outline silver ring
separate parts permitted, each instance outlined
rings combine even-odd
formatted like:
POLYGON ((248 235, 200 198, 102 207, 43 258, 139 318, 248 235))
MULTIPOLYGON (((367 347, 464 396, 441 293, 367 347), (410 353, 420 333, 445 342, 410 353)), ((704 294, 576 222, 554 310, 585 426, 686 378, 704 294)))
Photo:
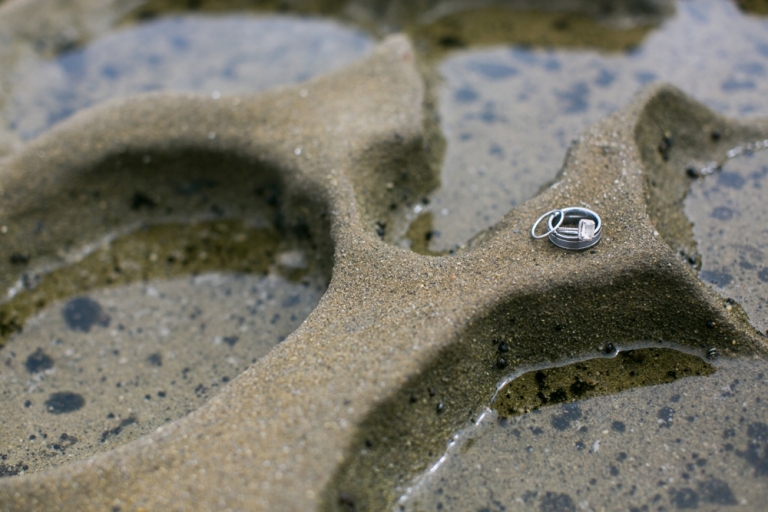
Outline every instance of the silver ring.
MULTIPOLYGON (((561 248, 571 250, 581 250, 586 249, 595 245, 600 241, 602 232, 602 221, 598 214, 586 208, 578 207, 570 207, 559 210, 564 218, 560 225, 551 231, 549 235, 549 239, 552 243, 561 248)), ((551 217, 547 225, 552 229, 551 217)))
POLYGON ((556 230, 563 223, 564 217, 560 209, 555 209, 550 211, 549 211, 538 218, 531 228, 531 236, 535 239, 540 239, 544 238, 548 236, 556 230), (539 223, 548 215, 552 215, 547 223, 550 225, 550 231, 549 231, 542 235, 536 235, 535 230, 539 223), (551 223, 552 217, 559 213, 560 215, 560 219, 558 223, 552 228, 551 223))
POLYGON ((547 237, 554 245, 567 250, 582 250, 594 246, 600 241, 602 233, 602 221, 598 214, 589 209, 580 207, 571 207, 552 210, 539 217, 531 228, 531 236, 536 239, 547 237), (549 229, 544 235, 536 235, 535 230, 540 222, 548 216, 547 225, 549 229))

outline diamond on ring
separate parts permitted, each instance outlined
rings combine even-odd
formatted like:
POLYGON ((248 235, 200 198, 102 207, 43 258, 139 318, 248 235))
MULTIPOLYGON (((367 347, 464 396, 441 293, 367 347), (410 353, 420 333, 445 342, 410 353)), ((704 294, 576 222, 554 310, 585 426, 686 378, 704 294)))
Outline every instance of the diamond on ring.
POLYGON ((578 226, 578 236, 580 241, 591 241, 595 236, 595 227, 596 225, 594 221, 590 219, 580 219, 578 226))

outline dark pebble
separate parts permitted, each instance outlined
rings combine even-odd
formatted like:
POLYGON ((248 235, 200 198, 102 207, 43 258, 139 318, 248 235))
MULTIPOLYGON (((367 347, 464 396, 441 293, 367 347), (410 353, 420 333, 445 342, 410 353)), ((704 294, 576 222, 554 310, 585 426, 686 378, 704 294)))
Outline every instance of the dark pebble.
POLYGON ((29 373, 37 373, 52 368, 54 364, 53 359, 49 356, 39 347, 36 351, 29 355, 25 363, 25 367, 29 373))
POLYGON ((554 428, 559 431, 564 431, 570 426, 571 422, 581 418, 582 414, 579 404, 566 404, 562 406, 562 413, 551 418, 550 422, 553 427, 554 428))
POLYGON ((562 493, 545 492, 547 493, 542 497, 540 504, 540 512, 569 512, 577 510, 572 499, 569 495, 562 493))
POLYGON ((13 253, 10 258, 10 262, 13 264, 25 264, 29 262, 30 256, 26 254, 18 253, 13 253))
POLYGON ((698 178, 702 175, 701 174, 700 170, 696 167, 692 165, 690 165, 686 167, 686 173, 689 177, 694 178, 698 178))
POLYGON ((338 494, 339 504, 348 507, 349 510, 354 510, 354 506, 355 504, 354 500, 351 495, 343 491, 338 494))
POLYGON ((158 205, 153 199, 146 194, 140 191, 136 191, 133 196, 131 200, 131 209, 137 210, 143 207, 153 208, 158 205))
POLYGON ((657 413, 657 417, 659 421, 659 426, 662 428, 670 428, 672 423, 675 412, 675 410, 669 407, 664 407, 659 409, 657 413))
POLYGON ((162 366, 162 355, 159 353, 153 353, 147 357, 147 361, 150 365, 158 367, 162 366))
POLYGON ((670 500, 675 507, 679 509, 693 509, 698 508, 699 500, 699 496, 697 492, 689 488, 676 489, 670 489, 670 500))
POLYGON ((89 332, 94 325, 99 325, 106 328, 109 325, 110 317, 104 313, 99 303, 87 297, 78 297, 67 302, 63 309, 62 313, 67 324, 71 329, 85 332, 89 332))
POLYGON ((658 146, 658 150, 664 161, 669 161, 669 152, 673 145, 673 139, 669 136, 665 135, 659 143, 658 146))
POLYGON ((71 392, 59 392, 51 394, 45 404, 47 411, 53 414, 58 414, 69 413, 80 409, 84 406, 85 402, 84 398, 79 394, 71 392))

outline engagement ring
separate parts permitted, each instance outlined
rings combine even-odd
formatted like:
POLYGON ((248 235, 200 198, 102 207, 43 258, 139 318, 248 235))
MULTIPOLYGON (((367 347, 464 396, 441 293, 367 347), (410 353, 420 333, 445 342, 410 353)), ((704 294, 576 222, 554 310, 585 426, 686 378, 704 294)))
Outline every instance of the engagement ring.
POLYGON ((570 207, 548 211, 537 219, 531 229, 531 236, 535 239, 549 238, 552 243, 561 248, 569 250, 582 250, 596 245, 600 240, 602 232, 602 223, 598 214, 586 208, 578 207, 570 207), (536 235, 536 228, 546 217, 548 231, 540 235, 536 235))

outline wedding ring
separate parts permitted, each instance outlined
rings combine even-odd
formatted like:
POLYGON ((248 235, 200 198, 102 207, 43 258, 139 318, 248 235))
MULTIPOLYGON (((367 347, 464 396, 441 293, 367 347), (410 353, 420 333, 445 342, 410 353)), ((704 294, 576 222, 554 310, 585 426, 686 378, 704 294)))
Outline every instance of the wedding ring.
POLYGON ((537 219, 531 230, 531 236, 536 239, 547 237, 554 245, 567 250, 582 250, 594 246, 600 241, 602 233, 602 221, 598 214, 589 209, 580 207, 569 207, 549 211, 537 219), (548 217, 547 222, 548 231, 541 235, 536 235, 535 231, 539 223, 548 217))
POLYGON ((547 212, 538 218, 534 224, 531 229, 531 236, 535 239, 540 239, 544 238, 548 236, 556 229, 561 225, 563 221, 563 217, 559 209, 555 209, 547 212), (560 214, 558 223, 553 227, 550 224, 550 230, 545 233, 541 235, 536 235, 535 231, 538 225, 543 219, 549 215, 554 216, 560 214))

